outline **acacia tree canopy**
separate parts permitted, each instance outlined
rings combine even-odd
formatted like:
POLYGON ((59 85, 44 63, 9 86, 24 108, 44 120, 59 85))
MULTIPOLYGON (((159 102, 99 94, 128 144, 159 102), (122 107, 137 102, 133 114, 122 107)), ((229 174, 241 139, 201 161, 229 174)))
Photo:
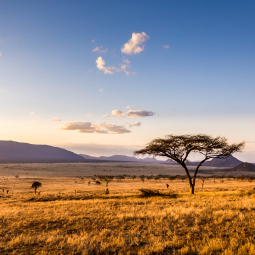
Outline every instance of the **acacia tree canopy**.
POLYGON ((134 152, 134 155, 152 155, 153 157, 160 156, 164 156, 170 158, 175 161, 179 164, 184 168, 189 180, 189 184, 192 195, 194 192, 195 182, 199 167, 207 160, 214 158, 224 159, 236 152, 240 152, 243 148, 245 143, 244 142, 233 144, 228 144, 226 138, 218 136, 214 138, 211 136, 203 134, 199 134, 197 135, 181 135, 177 136, 173 135, 168 135, 164 138, 159 138, 155 139, 148 144, 147 144, 145 148, 134 152), (200 153, 205 157, 200 162, 196 168, 193 178, 191 178, 190 173, 186 165, 187 159, 191 152, 196 153, 200 153))

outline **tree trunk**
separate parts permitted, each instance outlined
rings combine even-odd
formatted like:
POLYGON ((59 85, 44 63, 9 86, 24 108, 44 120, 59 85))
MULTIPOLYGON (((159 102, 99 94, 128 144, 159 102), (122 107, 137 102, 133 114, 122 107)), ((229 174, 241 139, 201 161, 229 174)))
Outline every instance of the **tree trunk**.
POLYGON ((194 184, 190 184, 190 194, 194 194, 194 190, 195 186, 194 184))
POLYGON ((36 195, 36 190, 37 188, 35 186, 35 193, 36 195))

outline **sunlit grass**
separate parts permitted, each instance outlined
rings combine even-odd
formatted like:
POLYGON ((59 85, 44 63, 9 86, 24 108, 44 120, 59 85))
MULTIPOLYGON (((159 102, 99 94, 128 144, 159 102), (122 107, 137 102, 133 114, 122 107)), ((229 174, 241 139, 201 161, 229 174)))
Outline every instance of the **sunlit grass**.
POLYGON ((255 190, 252 182, 229 179, 219 180, 205 180, 202 193, 202 181, 198 179, 196 195, 189 195, 186 181, 176 180, 142 181, 137 179, 133 180, 129 179, 120 181, 114 180, 109 183, 109 195, 105 194, 106 182, 96 186, 93 182, 88 186, 88 179, 74 178, 45 178, 39 179, 43 186, 36 191, 41 193, 34 195, 34 191, 31 187, 33 180, 12 177, 7 180, 2 180, 0 184, 5 191, 1 193, 0 227, 0 254, 241 254, 255 254, 255 190), (174 198, 166 196, 140 197, 139 188, 152 188, 161 192, 169 193, 170 188, 178 197, 174 198), (10 191, 7 196, 6 192, 7 187, 10 191), (166 184, 171 185, 167 190, 166 184))

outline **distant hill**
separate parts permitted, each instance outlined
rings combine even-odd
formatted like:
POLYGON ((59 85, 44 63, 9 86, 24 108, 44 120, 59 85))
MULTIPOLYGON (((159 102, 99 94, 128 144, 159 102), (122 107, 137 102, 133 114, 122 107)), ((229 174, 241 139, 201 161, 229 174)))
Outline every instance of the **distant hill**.
POLYGON ((91 161, 85 159, 79 155, 76 154, 67 150, 51 146, 45 145, 35 145, 27 143, 22 143, 11 141, 0 141, 0 163, 59 163, 80 162, 84 162, 91 161))
MULTIPOLYGON (((234 167, 243 162, 241 161, 236 158, 232 156, 227 157, 229 158, 224 159, 220 159, 216 158, 206 162, 202 164, 202 166, 219 167, 234 167)), ((198 162, 191 162, 187 164, 193 166, 196 166, 200 163, 198 162)))
POLYGON ((255 166, 253 164, 245 162, 246 163, 242 163, 238 165, 231 169, 230 169, 231 171, 246 172, 255 172, 255 166))
POLYGON ((159 160, 153 158, 149 158, 137 159, 136 157, 132 157, 123 155, 116 155, 105 157, 107 156, 94 157, 84 154, 80 154, 80 156, 84 157, 86 159, 96 160, 111 161, 128 162, 148 162, 155 163, 164 162, 159 160))

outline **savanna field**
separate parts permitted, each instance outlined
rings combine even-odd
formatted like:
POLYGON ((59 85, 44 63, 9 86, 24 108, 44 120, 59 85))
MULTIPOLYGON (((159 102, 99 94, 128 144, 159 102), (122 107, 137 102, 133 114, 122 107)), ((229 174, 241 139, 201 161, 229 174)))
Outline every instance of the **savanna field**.
POLYGON ((190 195, 187 180, 183 180, 180 176, 172 180, 163 175, 184 174, 180 168, 157 164, 108 163, 110 164, 4 164, 0 166, 1 175, 0 188, 0 254, 241 254, 255 254, 255 181, 247 178, 216 177, 200 176, 196 183, 195 195, 190 195), (35 191, 31 186, 34 181, 42 182, 42 186, 35 191), (107 184, 104 176, 116 176, 109 179, 107 184), (155 176, 149 179, 141 176, 155 176), (161 178, 154 178, 160 174, 161 178))

